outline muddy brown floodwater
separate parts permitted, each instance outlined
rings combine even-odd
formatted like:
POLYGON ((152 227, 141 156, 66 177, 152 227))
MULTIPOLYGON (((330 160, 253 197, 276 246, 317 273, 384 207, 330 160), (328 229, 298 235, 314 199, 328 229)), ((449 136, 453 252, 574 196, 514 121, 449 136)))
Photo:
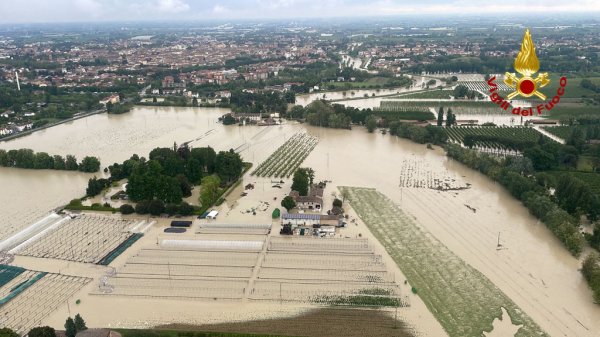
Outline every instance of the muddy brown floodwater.
POLYGON ((313 167, 318 173, 318 179, 331 179, 336 186, 374 187, 397 203, 432 234, 465 261, 480 271, 494 283, 551 336, 596 336, 600 328, 600 306, 593 303, 591 292, 579 271, 580 261, 573 257, 569 253, 544 225, 531 216, 522 204, 513 198, 500 186, 479 173, 447 158, 441 149, 429 150, 425 146, 379 133, 368 134, 362 127, 351 131, 323 129, 309 127, 309 131, 320 138, 319 144, 305 162, 304 166, 313 167), (472 185, 468 190, 443 192, 426 188, 400 188, 400 172, 406 159, 421 162, 415 175, 424 175, 431 171, 449 175, 472 185))
MULTIPOLYGON (((54 154, 74 154, 80 159, 87 154, 100 157, 103 167, 124 160, 134 153, 145 155, 155 147, 167 147, 189 141, 191 146, 212 146, 217 150, 237 149, 246 160, 258 165, 297 131, 308 132, 319 138, 319 143, 303 164, 316 170, 318 180, 333 180, 327 190, 327 195, 338 186, 373 187, 390 198, 458 256, 481 272, 495 284, 551 336, 596 336, 600 328, 600 307, 592 303, 592 295, 578 270, 581 262, 570 255, 545 227, 533 217, 501 187, 480 174, 448 159, 441 149, 429 150, 423 145, 379 133, 370 134, 358 127, 351 131, 317 128, 293 123, 270 127, 255 127, 222 126, 216 119, 228 110, 199 108, 159 108, 138 107, 124 115, 97 115, 41 131, 12 141, 0 143, 2 149, 29 148, 54 154), (459 186, 470 184, 470 189, 444 192, 426 188, 445 178, 452 180, 459 186), (404 174, 404 186, 416 186, 409 181, 419 181, 419 187, 398 187, 404 174)), ((87 181, 93 175, 74 172, 24 170, 0 168, 0 240, 48 214, 50 210, 84 194, 87 181)), ((145 326, 151 322, 160 323, 162 309, 173 308, 166 323, 183 309, 194 311, 196 317, 200 308, 208 312, 218 309, 212 316, 217 323, 221 312, 240 313, 235 303, 184 304, 172 300, 141 310, 151 299, 132 300, 125 298, 96 298, 80 294, 89 305, 81 312, 90 315, 91 326, 97 324, 116 326, 124 318, 110 312, 116 303, 132 310, 130 318, 145 326), (106 317, 92 317, 106 309, 106 317), (152 319, 142 321, 148 314, 152 319)), ((441 327, 434 321, 431 325, 432 316, 416 296, 412 300, 412 311, 404 310, 410 324, 426 336, 439 336, 441 327)), ((259 316, 272 310, 297 314, 306 310, 306 306, 282 310, 262 303, 256 307, 243 304, 259 316)), ((59 327, 67 310, 66 306, 46 321, 59 327)), ((54 269, 42 261, 21 259, 32 267, 54 269)), ((273 192, 263 192, 267 179, 255 193, 264 193, 264 200, 273 200, 273 192)), ((90 287, 85 288, 86 295, 98 283, 97 279, 104 271, 98 270, 90 287)), ((71 262, 73 273, 87 275, 84 269, 71 262)), ((233 205, 251 202, 242 200, 232 200, 233 205)), ((115 260, 115 264, 124 263, 127 256, 115 260)), ((367 231, 366 227, 357 227, 351 231, 367 231)), ((245 177, 243 182, 256 181, 254 177, 245 177)), ((236 209, 231 216, 243 217, 236 209)), ((153 244, 149 238, 140 244, 153 244)), ((189 313, 180 317, 191 317, 189 313)))

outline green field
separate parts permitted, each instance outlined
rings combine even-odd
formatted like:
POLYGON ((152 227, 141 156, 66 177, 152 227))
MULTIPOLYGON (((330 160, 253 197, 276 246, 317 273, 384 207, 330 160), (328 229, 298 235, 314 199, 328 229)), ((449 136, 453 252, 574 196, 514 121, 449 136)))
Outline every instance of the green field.
POLYGON ((572 131, 574 127, 572 126, 552 126, 548 127, 544 127, 544 131, 545 130, 554 135, 563 139, 564 140, 568 138, 571 134, 572 131))
POLYGON ((600 106, 577 104, 577 105, 560 103, 552 109, 549 114, 544 113, 544 117, 549 117, 555 119, 567 119, 572 117, 575 118, 587 115, 591 115, 600 116, 600 106))
MULTIPOLYGON (((517 126, 515 127, 502 126, 498 127, 490 126, 455 126, 448 128, 444 128, 450 140, 459 143, 463 143, 465 135, 474 135, 493 136, 501 138, 526 142, 536 142, 539 138, 541 134, 533 128, 517 126)), ((487 148, 504 148, 504 145, 494 142, 478 142, 475 146, 487 148)))
POLYGON ((341 192, 348 193, 351 205, 396 263, 431 312, 446 331, 450 337, 481 337, 483 331, 491 331, 493 319, 502 317, 501 309, 505 307, 514 325, 523 325, 515 336, 519 337, 530 336, 547 336, 540 327, 486 277, 480 272, 463 261, 401 210, 394 202, 373 188, 340 187, 341 192))
POLYGON ((600 173, 594 172, 565 171, 547 171, 547 173, 554 175, 557 179, 563 175, 569 175, 585 182, 596 195, 600 196, 600 173))
MULTIPOLYGON (((580 98, 584 96, 589 96, 595 94, 593 91, 580 87, 581 80, 585 77, 573 77, 569 75, 566 75, 567 79, 567 85, 565 89, 565 94, 561 97, 568 98, 580 98)), ((545 95, 551 98, 555 95, 557 90, 560 85, 560 75, 556 74, 550 74, 550 78, 551 82, 545 87, 540 89, 545 95)), ((588 79, 597 84, 600 85, 600 77, 589 77, 588 79)))

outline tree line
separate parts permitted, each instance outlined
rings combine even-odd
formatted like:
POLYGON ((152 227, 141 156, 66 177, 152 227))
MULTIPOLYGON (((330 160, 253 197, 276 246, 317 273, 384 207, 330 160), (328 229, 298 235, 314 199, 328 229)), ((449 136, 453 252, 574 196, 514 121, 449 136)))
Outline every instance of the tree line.
POLYGON ((377 127, 381 127, 386 128, 391 126, 393 122, 403 119, 418 120, 426 120, 433 116, 429 112, 419 111, 395 111, 364 109, 349 107, 339 104, 334 104, 321 100, 316 100, 305 107, 299 106, 295 106, 284 116, 293 119, 304 120, 311 125, 330 128, 351 129, 352 125, 366 125, 370 133, 377 127))
POLYGON ((587 256, 582 265, 581 271, 584 277, 588 283, 593 292, 594 299, 596 303, 600 303, 600 261, 596 253, 592 253, 587 256))
MULTIPOLYGON (((76 314, 74 318, 69 317, 66 321, 64 326, 66 330, 65 331, 66 337, 75 337, 78 332, 83 331, 88 329, 85 322, 80 314, 76 314)), ((28 337, 58 337, 55 329, 49 326, 42 326, 38 327, 35 327, 29 330, 27 334, 28 337)), ((5 327, 0 329, 0 337, 19 337, 20 335, 16 332, 9 328, 5 327)))
POLYGON ((391 135, 409 139, 417 143, 423 144, 427 143, 436 144, 445 144, 449 138, 443 129, 432 125, 422 126, 414 125, 397 121, 389 123, 389 131, 391 135))
POLYGON ((65 157, 58 155, 51 155, 45 152, 35 152, 30 149, 9 150, 9 151, 0 149, 0 166, 5 167, 10 167, 30 169, 49 169, 88 172, 97 172, 100 168, 100 162, 98 158, 89 156, 84 157, 82 161, 78 163, 76 157, 72 155, 68 155, 65 157))

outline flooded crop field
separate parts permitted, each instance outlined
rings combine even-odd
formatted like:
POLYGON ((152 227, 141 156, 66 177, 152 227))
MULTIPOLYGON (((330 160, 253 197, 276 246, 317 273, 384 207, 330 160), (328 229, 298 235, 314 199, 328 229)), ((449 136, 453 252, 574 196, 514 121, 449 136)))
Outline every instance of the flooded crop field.
MULTIPOLYGON (((473 336, 492 329, 492 337, 521 325, 518 336, 540 331, 550 336, 595 336, 600 329, 600 309, 591 300, 591 294, 578 270, 580 263, 527 210, 501 187, 480 174, 448 159, 442 150, 356 127, 352 130, 324 129, 291 122, 275 126, 224 126, 216 120, 227 110, 204 108, 137 108, 124 115, 95 115, 0 144, 1 149, 29 148, 53 154, 100 157, 102 168, 136 154, 145 155, 155 147, 173 147, 173 143, 215 147, 216 151, 234 149, 257 170, 262 162, 261 176, 247 173, 218 209, 220 219, 212 224, 194 218, 194 228, 183 234, 163 233, 170 219, 123 217, 124 223, 90 238, 97 253, 89 255, 82 243, 75 251, 47 248, 62 239, 51 235, 25 249, 27 256, 17 255, 13 263, 28 270, 73 277, 79 284, 36 318, 40 323, 60 327, 77 299, 82 300, 76 307, 90 327, 116 327, 139 328, 168 324, 223 324, 298 316, 339 301, 313 285, 330 285, 335 296, 384 294, 402 301, 398 311, 399 320, 420 336, 473 336), (313 167, 316 181, 328 181, 323 198, 327 207, 342 193, 338 186, 358 186, 343 206, 349 215, 348 226, 337 230, 333 238, 280 237, 281 222, 270 217, 291 186, 285 167, 313 167), (108 267, 91 263, 115 247, 105 239, 123 240, 141 220, 154 224, 108 267), (455 291, 439 295, 443 280, 452 280, 444 286, 455 291), (465 314, 478 318, 469 327, 464 324, 465 314), (279 175, 282 183, 275 189, 270 177, 279 175), (421 273, 437 266, 441 272, 421 273), (400 259, 408 254, 415 254, 411 261, 400 259), (296 146, 283 145, 297 139, 296 146), (248 224, 247 233, 238 226, 248 224), (49 254, 56 259, 39 258, 49 254), (487 298, 487 306, 478 299, 487 298), (412 248, 413 241, 422 243, 412 248)), ((0 168, 2 213, 0 237, 3 241, 37 222, 40 230, 55 220, 50 211, 84 195, 87 181, 93 174, 0 168)), ((393 309, 380 309, 387 318, 394 317, 393 309)), ((37 322, 10 323, 14 326, 26 326, 37 322)))

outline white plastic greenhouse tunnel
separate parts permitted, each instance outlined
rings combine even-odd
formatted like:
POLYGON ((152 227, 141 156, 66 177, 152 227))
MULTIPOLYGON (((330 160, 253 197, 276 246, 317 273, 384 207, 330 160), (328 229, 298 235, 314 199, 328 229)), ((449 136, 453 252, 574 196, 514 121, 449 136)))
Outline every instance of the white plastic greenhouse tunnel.
POLYGON ((166 248, 186 249, 205 250, 234 250, 261 251, 264 243, 263 241, 240 241, 218 240, 179 240, 167 239, 161 241, 161 247, 166 248))

